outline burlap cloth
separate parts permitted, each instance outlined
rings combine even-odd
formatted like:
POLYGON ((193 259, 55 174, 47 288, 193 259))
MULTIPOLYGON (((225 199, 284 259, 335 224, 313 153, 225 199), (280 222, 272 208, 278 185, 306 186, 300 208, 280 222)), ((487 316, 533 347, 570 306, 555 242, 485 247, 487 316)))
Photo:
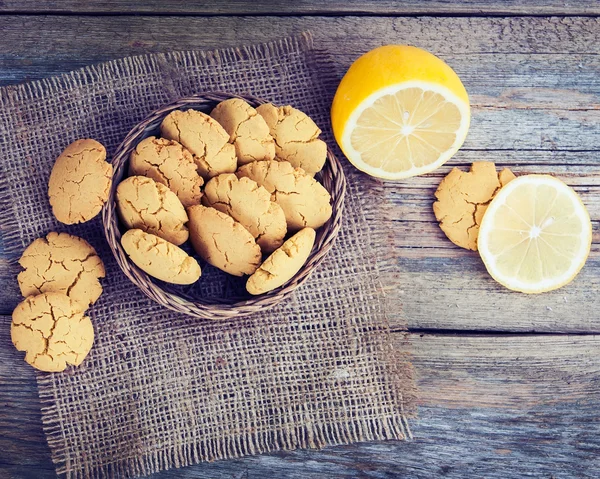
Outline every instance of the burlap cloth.
POLYGON ((208 52, 185 52, 128 58, 87 68, 47 80, 0 89, 1 169, 0 220, 7 253, 17 257, 32 240, 51 231, 67 231, 91 241, 107 266, 103 297, 89 311, 97 334, 93 348, 83 365, 58 374, 38 374, 44 428, 58 473, 71 477, 133 476, 200 462, 284 449, 316 447, 360 441, 406 438, 409 434, 405 416, 414 408, 414 385, 408 360, 392 347, 376 254, 386 254, 387 238, 377 222, 383 197, 375 182, 347 167, 348 191, 342 230, 332 251, 310 280, 277 308, 243 319, 214 323, 176 314, 148 300, 120 271, 105 241, 100 217, 84 225, 67 227, 53 219, 47 198, 47 183, 52 163, 66 145, 78 138, 96 138, 112 153, 128 131, 153 110, 180 97, 209 90, 247 93, 282 104, 291 104, 307 112, 323 128, 326 142, 335 145, 329 127, 329 108, 338 80, 325 53, 314 49, 309 34, 259 46, 208 52))

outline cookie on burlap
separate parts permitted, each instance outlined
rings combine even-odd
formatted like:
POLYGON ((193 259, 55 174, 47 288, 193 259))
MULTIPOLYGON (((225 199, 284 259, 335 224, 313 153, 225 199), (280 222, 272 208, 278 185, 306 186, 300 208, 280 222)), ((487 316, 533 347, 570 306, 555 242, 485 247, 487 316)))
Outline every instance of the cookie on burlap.
POLYGON ((198 205, 188 208, 190 240, 196 252, 210 264, 230 274, 237 276, 254 273, 261 261, 261 250, 251 233, 239 223, 228 215, 214 208, 198 205))
POLYGON ((203 178, 207 179, 222 173, 230 173, 235 172, 237 165, 237 159, 234 145, 229 142, 230 136, 217 121, 204 113, 196 110, 191 109, 186 111, 176 110, 170 113, 163 121, 160 128, 161 135, 166 138, 177 141, 190 151, 194 157, 198 172, 203 178))
POLYGON ((84 315, 83 310, 79 304, 64 294, 52 292, 29 297, 17 305, 12 315, 11 332, 11 338, 14 345, 18 350, 26 352, 25 361, 38 370, 49 372, 56 372, 63 371, 69 365, 80 365, 91 349, 94 338, 94 330, 90 318, 84 315))
POLYGON ((308 227, 315 229, 323 225, 332 216, 331 198, 327 190, 311 176, 307 174, 300 168, 294 168, 289 162, 270 160, 250 163, 241 167, 237 173, 238 178, 248 177, 271 193, 271 200, 280 205, 284 212, 287 222, 288 230, 295 231, 308 227))
POLYGON ((491 162, 474 162, 469 172, 465 172, 455 167, 450 172, 441 182, 435 194, 437 200, 433 205, 433 210, 440 227, 451 241, 460 247, 476 251, 479 228, 484 214, 490 202, 499 190, 516 177, 508 168, 504 168, 500 173, 496 172, 495 164, 491 162))
POLYGON ((290 238, 279 248, 270 255, 249 278, 246 284, 246 288, 249 293, 253 295, 257 295, 265 293, 281 286, 293 278, 296 273, 300 270, 307 260, 314 244, 316 236, 315 230, 311 228, 304 228, 290 238))
POLYGON ((106 151, 103 145, 92 139, 81 139, 70 144, 57 159, 54 165, 49 179, 48 190, 49 199, 53 213, 57 220, 65 224, 74 224, 88 221, 95 217, 101 210, 108 198, 112 180, 113 169, 111 164, 106 162, 106 151))
POLYGON ((300 167, 308 174, 312 176, 323 168, 326 159, 327 151, 326 143, 318 138, 321 131, 311 118, 301 111, 290 106, 276 107, 270 103, 261 105, 255 110, 265 119, 275 143, 276 159, 288 161, 295 167, 300 167))
POLYGON ((51 232, 44 238, 38 238, 27 247, 19 260, 19 264, 24 268, 17 277, 21 293, 26 297, 48 292, 57 292, 64 293, 81 305, 82 312, 98 299, 102 292, 102 287, 98 278, 105 278, 105 269, 103 263, 92 246, 83 239, 66 233, 51 232))
POLYGON ((262 116, 249 104, 241 99, 233 98, 221 102, 213 109, 210 115, 221 124, 230 136, 230 141, 235 147, 238 163, 240 165, 259 160, 270 160, 275 158, 275 142, 269 132, 269 127, 262 116))
POLYGON ((168 283, 187 285, 195 282, 201 277, 201 270, 197 261, 180 248, 157 236, 138 229, 130 229, 122 236, 121 243, 125 251, 134 264, 151 276, 168 283))
POLYGON ((271 194, 264 188, 251 179, 243 177, 239 179, 233 174, 223 174, 213 178, 207 183, 202 201, 205 206, 209 206, 227 214, 240 223, 252 234, 263 252, 271 252, 281 246, 287 231, 286 220, 284 213, 280 206, 271 200, 271 194))
POLYGON ((122 181, 118 186, 116 192, 117 209, 120 217, 127 228, 137 228, 160 237, 176 245, 180 245, 187 241, 189 234, 186 224, 188 220, 186 211, 178 197, 168 187, 149 178, 142 176, 132 176, 122 181))
POLYGON ((204 183, 203 178, 198 174, 196 164, 191 153, 176 141, 151 136, 140 142, 130 156, 129 169, 129 176, 137 175, 146 176, 166 186, 175 193, 185 207, 200 203, 202 195, 201 188, 204 183))

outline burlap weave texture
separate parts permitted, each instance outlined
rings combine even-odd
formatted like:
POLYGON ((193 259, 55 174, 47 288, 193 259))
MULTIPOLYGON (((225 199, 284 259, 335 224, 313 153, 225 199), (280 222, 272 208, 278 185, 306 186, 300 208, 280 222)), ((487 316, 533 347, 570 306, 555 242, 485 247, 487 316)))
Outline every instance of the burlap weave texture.
POLYGON ((221 51, 160 54, 118 60, 45 81, 0 89, 0 172, 0 218, 7 251, 16 256, 33 240, 51 231, 65 231, 86 238, 105 261, 107 271, 102 298, 89 311, 97 334, 94 346, 83 366, 57 374, 39 374, 38 381, 45 430, 58 473, 71 477, 134 476, 203 461, 283 449, 313 447, 367 440, 402 439, 408 435, 405 413, 411 410, 414 391, 409 364, 392 349, 376 255, 384 249, 377 226, 379 193, 374 183, 347 167, 348 189, 342 230, 332 251, 306 284, 276 308, 245 318, 217 324, 173 313, 149 300, 121 273, 105 241, 100 217, 84 225, 67 227, 54 220, 47 198, 47 180, 54 160, 66 145, 78 138, 92 137, 105 144, 110 155, 130 129, 155 109, 185 95, 214 90, 246 93, 305 110, 323 129, 327 143, 335 144, 329 129, 329 108, 337 81, 326 55, 314 49, 309 34, 269 44, 221 51))

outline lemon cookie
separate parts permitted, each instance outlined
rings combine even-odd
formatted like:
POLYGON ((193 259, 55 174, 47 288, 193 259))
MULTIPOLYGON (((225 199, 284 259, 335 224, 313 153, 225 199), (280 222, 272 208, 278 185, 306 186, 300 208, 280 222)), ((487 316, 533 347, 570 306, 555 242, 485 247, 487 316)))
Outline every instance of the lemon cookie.
POLYGON ((214 208, 199 205, 188 208, 190 239, 195 251, 210 264, 230 274, 237 276, 254 273, 260 263, 261 257, 261 251, 252 234, 239 223, 226 214, 221 212, 214 208))
POLYGON ((434 214, 439 223, 440 227, 451 241, 460 247, 476 251, 479 228, 481 221, 489 203, 498 191, 516 176, 509 169, 505 168, 500 173, 496 172, 495 164, 491 162, 475 162, 468 173, 454 167, 450 172, 441 182, 435 194, 437 200, 433 205, 434 214))
POLYGON ((105 269, 103 263, 92 246, 81 238, 64 233, 51 232, 44 238, 38 238, 27 247, 19 260, 19 264, 24 268, 17 277, 21 293, 26 297, 48 292, 58 292, 66 294, 73 300, 80 304, 82 311, 86 309, 98 299, 102 292, 102 287, 98 278, 105 278, 105 269))
POLYGON ((190 109, 186 111, 175 110, 164 119, 160 127, 161 135, 166 138, 178 141, 193 154, 199 174, 206 179, 222 173, 230 173, 236 171, 237 161, 234 144, 229 143, 230 136, 220 124, 214 119, 202 112, 190 109))
POLYGON ((314 244, 316 236, 315 230, 311 228, 304 228, 290 238, 278 249, 271 254, 249 278, 246 284, 247 291, 251 294, 256 295, 265 293, 281 286, 291 279, 302 267, 306 262, 314 244))
POLYGON ((327 147, 324 141, 318 138, 321 131, 311 118, 301 111, 290 106, 276 107, 270 103, 259 106, 256 110, 265 120, 269 128, 270 134, 274 138, 276 155, 277 159, 288 161, 295 167, 299 167, 312 176, 322 169, 326 159, 327 147))
POLYGON ((126 179, 119 184, 116 192, 117 206, 120 217, 127 228, 136 228, 158 236, 176 245, 180 245, 188 240, 189 234, 186 224, 188 219, 185 209, 175 193, 164 185, 146 177, 140 176, 133 176, 126 179))
POLYGON ((53 167, 49 180, 48 194, 53 213, 57 220, 65 224, 74 224, 88 221, 95 217, 101 210, 108 198, 112 180, 113 169, 111 164, 106 162, 106 151, 103 145, 92 139, 81 139, 70 144, 57 159, 53 167))
POLYGON ((85 316, 80 305, 64 294, 52 292, 29 297, 17 305, 12 315, 11 332, 11 338, 14 345, 18 350, 26 352, 25 361, 40 371, 55 372, 63 371, 69 365, 77 365, 81 364, 91 349, 94 338, 94 332, 92 323, 89 317, 85 316))
POLYGON ((130 229, 122 236, 121 243, 125 251, 133 262, 141 269, 151 276, 163 281, 176 284, 192 284, 200 278, 201 270, 197 261, 180 248, 157 236, 138 229, 130 229))
POLYGON ((288 229, 293 231, 308 227, 316 229, 321 226, 331 217, 332 209, 330 202, 330 196, 326 189, 312 177, 304 172, 301 168, 295 168, 287 161, 272 161, 255 162, 242 166, 237 173, 238 177, 248 177, 271 193, 271 199, 281 206, 286 218, 288 229))
POLYGON ((130 156, 129 175, 142 175, 151 178, 157 182, 167 186, 170 190, 174 192, 185 207, 199 203, 202 195, 201 188, 204 183, 203 178, 198 175, 197 168, 191 153, 178 142, 152 136, 140 142, 130 156))
POLYGON ((280 206, 271 200, 271 195, 265 188, 261 187, 253 180, 243 177, 239 179, 233 174, 223 174, 213 178, 207 183, 202 201, 204 205, 213 207, 218 210, 229 215, 245 227, 254 237, 263 252, 271 252, 281 246, 287 230, 285 215, 280 206))
POLYGON ((262 116, 258 114, 256 110, 244 100, 236 98, 232 98, 219 103, 213 110, 210 115, 221 124, 230 136, 230 142, 234 144, 239 165, 258 160, 272 160, 275 156, 275 143, 269 132, 269 127, 262 116))

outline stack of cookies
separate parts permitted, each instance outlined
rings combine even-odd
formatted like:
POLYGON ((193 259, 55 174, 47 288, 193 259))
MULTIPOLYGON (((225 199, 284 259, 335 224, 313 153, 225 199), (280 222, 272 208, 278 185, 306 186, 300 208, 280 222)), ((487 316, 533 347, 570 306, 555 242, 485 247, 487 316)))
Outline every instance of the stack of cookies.
POLYGON ((177 284, 192 284, 201 277, 201 269, 197 260, 180 247, 188 240, 197 254, 209 264, 235 276, 249 276, 245 287, 250 294, 258 295, 282 286, 300 270, 308 258, 316 238, 315 230, 328 221, 332 213, 329 193, 313 176, 323 168, 327 152, 326 144, 319 138, 321 131, 307 115, 291 106, 277 107, 267 104, 254 108, 243 100, 235 98, 220 102, 209 115, 196 110, 173 111, 162 121, 159 138, 152 136, 140 142, 130 156, 129 176, 117 186, 116 197, 119 216, 127 230, 121 238, 122 247, 137 266, 156 279, 177 284))

